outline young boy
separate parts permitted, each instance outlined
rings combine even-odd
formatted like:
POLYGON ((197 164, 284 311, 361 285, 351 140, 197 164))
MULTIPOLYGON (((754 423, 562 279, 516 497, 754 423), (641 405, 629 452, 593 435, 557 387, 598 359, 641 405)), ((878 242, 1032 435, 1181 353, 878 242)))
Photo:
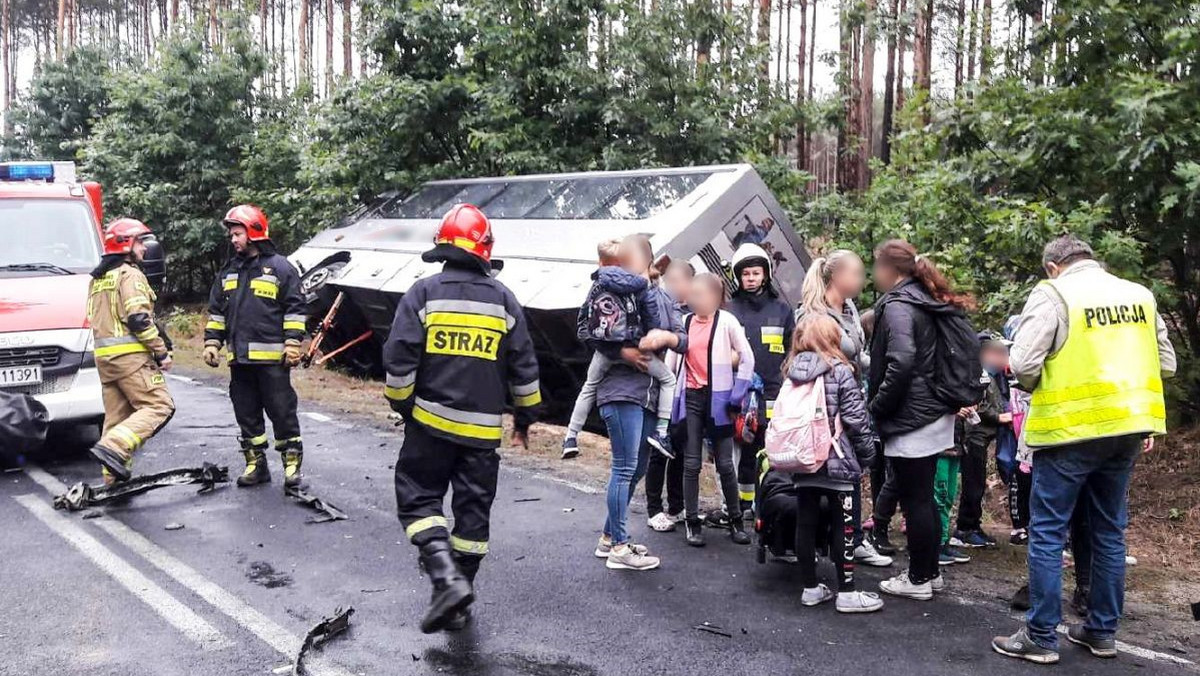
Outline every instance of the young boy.
MULTIPOLYGON (((597 247, 600 268, 592 275, 594 282, 578 315, 577 337, 595 349, 596 343, 614 343, 624 347, 637 347, 640 339, 653 328, 671 330, 670 326, 659 326, 658 300, 647 279, 622 267, 619 257, 621 240, 602 241, 597 247)), ((594 350, 585 382, 576 400, 562 448, 562 460, 570 459, 579 455, 577 438, 595 401, 597 386, 614 362, 604 355, 601 350, 594 350)), ((647 440, 650 445, 668 458, 675 458, 668 432, 676 379, 660 357, 650 355, 646 369, 660 387, 656 430, 647 440)))
POLYGON ((961 462, 962 480, 962 494, 954 537, 957 543, 969 548, 994 547, 997 541, 982 530, 982 506, 987 484, 987 463, 990 445, 996 440, 1001 428, 1011 426, 1012 418, 1008 403, 1008 386, 1005 376, 1008 364, 1008 344, 1000 335, 984 331, 980 334, 981 348, 981 361, 990 379, 984 398, 977 409, 978 422, 966 426, 961 462))

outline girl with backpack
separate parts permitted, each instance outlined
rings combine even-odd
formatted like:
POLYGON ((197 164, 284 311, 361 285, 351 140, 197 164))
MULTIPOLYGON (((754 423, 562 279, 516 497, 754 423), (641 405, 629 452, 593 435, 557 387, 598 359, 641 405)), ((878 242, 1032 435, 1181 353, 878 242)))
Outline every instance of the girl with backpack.
MULTIPOLYGON (((687 438, 684 459, 684 492, 686 540, 689 545, 699 547, 705 545, 699 513, 699 479, 702 463, 703 443, 706 438, 710 441, 726 505, 737 506, 739 499, 736 470, 733 458, 733 420, 749 388, 755 365, 754 354, 741 325, 732 313, 719 309, 724 298, 726 284, 714 274, 703 273, 695 276, 689 302, 693 312, 684 318, 688 349, 684 355, 669 354, 678 381, 672 412, 672 423, 685 422, 687 438), (739 357, 737 367, 733 365, 735 351, 739 357)), ((750 544, 740 512, 731 509, 730 518, 731 539, 738 544, 750 544)), ((661 333, 655 331, 642 344, 654 346, 661 333)))
POLYGON ((931 600, 935 591, 945 587, 939 569, 940 518, 933 493, 939 454, 954 447, 955 413, 981 399, 978 340, 962 312, 974 303, 968 295, 956 293, 935 265, 904 240, 889 240, 875 249, 873 273, 876 286, 883 294, 876 304, 876 324, 870 348, 868 408, 882 442, 885 455, 894 473, 899 502, 906 516, 910 569, 880 584, 882 592, 918 600, 931 600), (951 350, 942 348, 948 339, 958 339, 951 350), (973 351, 962 343, 974 344, 973 351))
MULTIPOLYGON (((865 613, 881 610, 883 602, 877 594, 856 590, 854 576, 854 530, 851 492, 861 479, 862 469, 874 460, 876 439, 867 414, 865 399, 853 367, 840 346, 844 334, 836 321, 824 313, 803 316, 794 333, 784 369, 787 381, 779 396, 767 440, 768 459, 790 451, 800 472, 793 474, 797 503, 796 552, 804 586, 801 603, 810 607, 835 599, 838 613, 865 613), (829 553, 838 577, 837 593, 817 582, 815 552, 818 542, 829 542, 829 553), (829 519, 819 528, 821 500, 829 501, 829 519)), ((787 459, 779 464, 788 469, 787 459)))

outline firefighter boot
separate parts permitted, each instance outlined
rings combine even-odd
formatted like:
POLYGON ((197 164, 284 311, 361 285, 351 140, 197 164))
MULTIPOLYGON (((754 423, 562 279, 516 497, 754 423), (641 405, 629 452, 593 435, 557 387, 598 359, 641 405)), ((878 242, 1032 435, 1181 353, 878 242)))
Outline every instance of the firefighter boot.
MULTIPOLYGON (((454 558, 459 568, 473 587, 483 557, 454 552, 454 558)), ((445 629, 449 631, 459 631, 465 629, 470 622, 472 615, 469 605, 455 613, 447 622, 445 629)))
POLYGON ((252 446, 243 441, 243 453, 246 463, 246 467, 242 475, 238 477, 236 482, 239 487, 251 486, 264 483, 269 483, 271 479, 265 453, 266 445, 252 446))
POLYGON ((429 634, 444 629, 454 616, 473 602, 474 596, 471 583, 458 567, 451 553, 451 549, 448 541, 439 539, 428 542, 420 547, 420 561, 425 572, 430 578, 433 587, 430 605, 420 625, 423 633, 429 634))
POLYGON ((300 486, 302 482, 301 468, 303 455, 302 451, 296 450, 281 451, 281 453, 284 469, 284 483, 285 489, 300 486))
POLYGON ((89 449, 90 454, 101 464, 106 484, 129 480, 131 476, 132 458, 124 453, 107 448, 98 442, 89 449), (112 482, 108 481, 111 476, 112 482))

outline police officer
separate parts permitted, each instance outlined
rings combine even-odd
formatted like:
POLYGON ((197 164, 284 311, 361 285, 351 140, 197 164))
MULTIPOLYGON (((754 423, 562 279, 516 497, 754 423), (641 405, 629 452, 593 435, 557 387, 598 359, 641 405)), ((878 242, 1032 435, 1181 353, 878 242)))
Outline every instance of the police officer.
POLYGON ((417 281, 401 300, 383 354, 388 379, 385 392, 391 406, 406 420, 405 437, 394 472, 399 518, 410 541, 419 548, 421 563, 433 586, 431 603, 420 627, 425 633, 464 627, 469 619, 467 608, 474 600, 473 581, 489 546, 490 509, 496 492, 503 413, 509 394, 515 407, 514 443, 522 446, 541 400, 537 361, 522 309, 513 294, 491 275, 500 263, 491 259, 493 236, 489 220, 474 206, 459 203, 446 214, 435 237, 435 247, 421 256, 427 262, 444 262, 443 272, 417 281), (451 485, 454 526, 451 532, 443 512, 443 498, 451 485))
POLYGON ((94 355, 101 382, 105 416, 102 438, 89 451, 101 463, 106 483, 128 480, 131 476, 132 454, 169 421, 176 410, 162 372, 171 369, 172 361, 167 346, 155 325, 153 308, 156 296, 139 266, 146 251, 145 239, 152 233, 141 221, 122 217, 109 224, 104 232, 104 254, 99 265, 93 270, 87 312, 94 339, 94 355))
POLYGON ((1123 603, 1126 553, 1124 535, 1128 517, 1127 492, 1137 455, 1152 448, 1152 435, 1166 433, 1166 418, 1162 379, 1175 373, 1176 357, 1151 290, 1110 274, 1095 259, 1089 244, 1066 234, 1045 245, 1042 262, 1049 279, 1036 286, 1027 299, 1011 350, 1010 366, 1021 387, 1032 392, 1031 406, 1024 423, 1023 437, 1032 451, 1032 484, 1028 549, 1030 609, 1025 626, 1012 636, 995 637, 991 645, 999 653, 1037 663, 1058 662, 1058 626, 1061 620, 1062 556, 1068 525, 1077 506, 1085 511, 1093 565, 1087 622, 1068 628, 1067 638, 1098 657, 1116 657, 1115 637, 1123 603))
POLYGON ((282 455, 285 488, 301 485, 303 446, 297 411, 297 396, 290 381, 290 369, 301 361, 301 343, 306 331, 305 300, 300 291, 300 276, 285 257, 277 253, 269 237, 268 220, 261 210, 252 205, 239 205, 229 210, 223 221, 235 254, 217 275, 209 297, 209 319, 205 328, 204 362, 213 367, 218 366, 221 346, 227 344, 230 370, 230 395, 240 433, 239 439, 247 467, 236 483, 240 486, 250 486, 271 481, 265 453, 268 445, 263 412, 271 419, 276 448, 282 455))
POLYGON ((764 447, 766 425, 783 382, 782 367, 795 326, 794 314, 787 302, 779 298, 772 284, 772 270, 771 261, 766 251, 756 244, 746 243, 737 248, 731 263, 737 288, 727 306, 743 326, 755 356, 755 372, 763 382, 765 410, 761 411, 760 426, 753 443, 745 444, 739 439, 738 480, 739 500, 743 518, 753 522, 752 509, 755 491, 757 453, 764 447))

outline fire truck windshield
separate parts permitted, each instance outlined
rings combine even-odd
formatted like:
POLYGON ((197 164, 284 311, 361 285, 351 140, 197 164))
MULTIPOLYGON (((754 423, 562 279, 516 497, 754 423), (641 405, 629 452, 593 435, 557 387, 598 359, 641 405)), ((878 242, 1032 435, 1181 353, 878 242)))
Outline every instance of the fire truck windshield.
POLYGON ((31 274, 38 272, 43 275, 57 267, 75 273, 87 272, 97 265, 100 256, 99 241, 87 203, 81 200, 0 198, 0 240, 4 241, 0 249, 0 273, 17 272, 31 274))

